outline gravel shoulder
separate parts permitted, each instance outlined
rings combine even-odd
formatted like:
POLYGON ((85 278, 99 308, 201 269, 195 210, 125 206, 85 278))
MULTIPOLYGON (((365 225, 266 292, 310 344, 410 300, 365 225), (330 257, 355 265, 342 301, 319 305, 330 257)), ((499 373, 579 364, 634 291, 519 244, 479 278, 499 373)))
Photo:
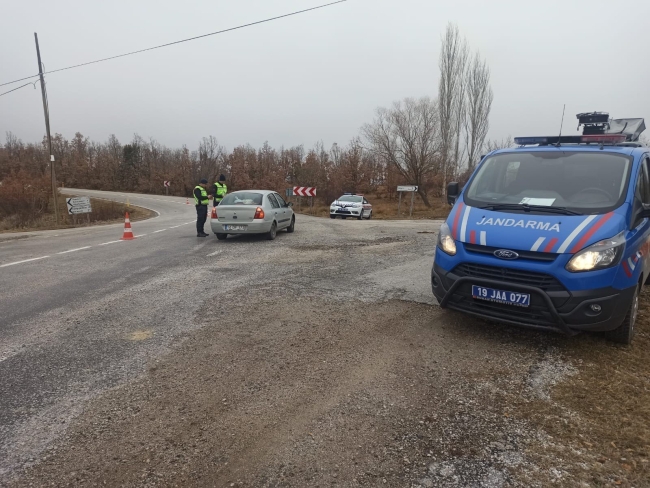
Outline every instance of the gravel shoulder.
MULTIPOLYGON (((117 358, 108 368, 122 367, 129 373, 89 389, 65 420, 67 426, 37 450, 25 453, 11 474, 11 486, 374 486, 419 487, 486 486, 648 486, 648 426, 649 384, 647 298, 636 343, 630 348, 615 347, 596 336, 583 335, 571 338, 496 325, 439 309, 430 293, 429 280, 436 222, 373 222, 332 221, 300 216, 295 235, 281 234, 275 242, 246 238, 209 243, 198 253, 179 260, 163 276, 144 276, 137 305, 152 301, 149 311, 125 308, 112 320, 110 302, 101 317, 105 335, 116 329, 123 344, 138 344, 136 359, 117 358), (182 288, 173 283, 175 275, 183 275, 182 288), (147 320, 145 312, 160 318, 147 320)), ((5 447, 17 446, 44 426, 40 424, 17 435, 5 447)))

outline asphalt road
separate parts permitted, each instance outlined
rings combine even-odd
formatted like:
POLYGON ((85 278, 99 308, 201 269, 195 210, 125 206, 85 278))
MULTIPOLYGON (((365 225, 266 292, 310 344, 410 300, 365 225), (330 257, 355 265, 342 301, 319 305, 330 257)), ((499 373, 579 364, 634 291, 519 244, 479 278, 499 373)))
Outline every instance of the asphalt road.
MULTIPOLYGON (((298 215, 295 234, 280 233, 275 241, 249 235, 218 242, 215 236, 197 239, 194 226, 195 209, 181 198, 129 195, 129 202, 155 210, 160 216, 132 224, 137 239, 121 243, 122 225, 0 236, 0 486, 250 486, 254 487, 369 486, 412 487, 649 486, 646 414, 648 321, 643 308, 635 345, 623 349, 592 335, 565 337, 490 323, 438 308, 429 287, 438 221, 329 220, 298 215), (589 387, 602 379, 602 392, 615 385, 621 392, 609 404, 589 387), (622 399, 627 430, 617 430, 622 399)), ((79 190, 74 193, 125 201, 127 195, 79 190)))
MULTIPOLYGON (((65 431, 69 421, 84 410, 86 403, 106 390, 129 381, 141 374, 148 362, 173 348, 175 341, 204 324, 198 315, 206 300, 218 300, 222 292, 279 281, 291 289, 370 301, 399 297, 434 304, 427 282, 433 248, 433 234, 422 234, 429 245, 413 247, 407 258, 357 271, 353 276, 338 273, 337 267, 310 270, 313 257, 331 251, 331 244, 323 248, 323 239, 332 240, 345 255, 346 247, 383 238, 388 249, 400 243, 405 233, 416 237, 418 231, 435 232, 436 222, 335 221, 299 216, 295 235, 281 233, 273 243, 259 238, 244 238, 218 242, 215 237, 196 238, 194 225, 195 209, 183 198, 163 197, 67 189, 73 193, 130 202, 157 211, 160 216, 132 224, 136 240, 123 242, 121 225, 0 235, 0 481, 34 460, 65 431), (369 241, 362 236, 367 231, 373 235, 369 241), (322 277, 316 285, 313 278, 320 273, 322 277)), ((237 309, 248 305, 232 303, 237 309)), ((338 251, 331 256, 340 261, 338 251)))

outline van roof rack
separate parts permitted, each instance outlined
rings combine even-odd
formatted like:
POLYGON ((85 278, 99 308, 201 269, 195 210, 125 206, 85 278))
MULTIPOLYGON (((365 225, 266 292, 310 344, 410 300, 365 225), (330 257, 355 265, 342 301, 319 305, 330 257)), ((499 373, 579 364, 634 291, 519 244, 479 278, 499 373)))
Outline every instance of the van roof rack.
POLYGON ((631 147, 639 147, 643 145, 637 142, 641 134, 646 128, 644 118, 611 119, 607 112, 589 112, 577 114, 578 128, 583 127, 582 135, 568 136, 528 137, 515 137, 515 143, 519 145, 559 145, 563 143, 568 144, 590 144, 594 143, 602 145, 623 145, 631 147))

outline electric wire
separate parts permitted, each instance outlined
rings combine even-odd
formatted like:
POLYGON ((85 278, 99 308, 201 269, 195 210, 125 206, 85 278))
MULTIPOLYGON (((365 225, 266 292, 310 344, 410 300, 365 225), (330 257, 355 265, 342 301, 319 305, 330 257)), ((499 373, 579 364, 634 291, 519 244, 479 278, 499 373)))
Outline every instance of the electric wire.
MULTIPOLYGON (((277 20, 324 8, 349 1, 347 0, 338 0, 329 3, 265 19, 221 30, 180 40, 117 55, 53 70, 43 73, 44 75, 76 68, 115 59, 166 47, 207 37, 220 34, 277 20)), ((39 75, 36 74, 0 84, 0 87, 26 80, 39 75)))

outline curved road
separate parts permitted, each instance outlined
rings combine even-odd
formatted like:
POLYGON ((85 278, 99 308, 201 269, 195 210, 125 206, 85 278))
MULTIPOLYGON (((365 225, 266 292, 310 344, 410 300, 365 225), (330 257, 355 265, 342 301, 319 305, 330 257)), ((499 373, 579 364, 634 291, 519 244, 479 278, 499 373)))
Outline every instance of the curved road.
MULTIPOLYGON (((282 233, 272 242, 253 237, 218 242, 215 237, 197 238, 194 230, 195 209, 181 198, 67 189, 66 193, 126 201, 155 210, 160 216, 132 224, 137 240, 121 242, 122 224, 63 230, 0 235, 0 483, 37 460, 65 432, 69 422, 83 411, 87 402, 108 389, 130 381, 145 371, 145 365, 176 347, 177 340, 213 321, 203 315, 206 302, 218 302, 234 290, 245 290, 262 285, 292 288, 295 293, 325 294, 343 299, 384 300, 395 295, 426 303, 434 303, 428 284, 428 270, 432 262, 434 222, 333 221, 299 215, 295 234, 282 233), (408 259, 388 261, 388 256, 376 259, 365 248, 376 241, 391 254, 406 234, 419 240, 419 245, 407 250, 408 259), (338 280, 348 273, 346 281, 364 292, 349 296, 338 280), (329 256, 346 269, 343 273, 328 268, 329 256), (362 256, 352 257, 351 249, 361 245, 362 256)), ((230 294, 233 307, 248 306, 237 304, 230 294)))

